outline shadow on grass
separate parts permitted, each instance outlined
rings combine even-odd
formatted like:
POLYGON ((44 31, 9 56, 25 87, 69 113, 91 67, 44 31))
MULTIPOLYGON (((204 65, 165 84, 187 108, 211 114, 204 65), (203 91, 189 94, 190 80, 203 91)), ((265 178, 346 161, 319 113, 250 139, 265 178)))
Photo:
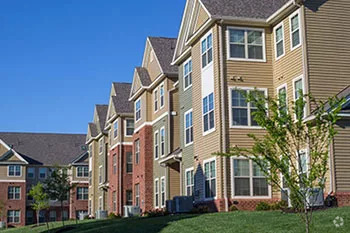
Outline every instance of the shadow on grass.
MULTIPOLYGON (((71 224, 64 227, 58 227, 50 229, 50 233, 103 233, 121 232, 125 233, 130 232, 151 233, 155 233, 159 232, 166 227, 172 222, 174 222, 185 219, 197 217, 199 215, 172 215, 174 216, 158 217, 149 218, 151 217, 139 218, 120 219, 110 220, 98 220, 91 222, 81 222, 78 224, 71 224)), ((45 230, 40 233, 49 233, 49 231, 45 230)))

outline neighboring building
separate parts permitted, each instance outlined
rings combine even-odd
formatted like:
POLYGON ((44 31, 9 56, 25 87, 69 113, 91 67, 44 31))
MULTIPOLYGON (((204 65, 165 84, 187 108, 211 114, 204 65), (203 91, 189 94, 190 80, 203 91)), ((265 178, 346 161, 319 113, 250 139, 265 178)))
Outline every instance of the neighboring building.
POLYGON ((89 155, 89 201, 89 215, 95 216, 97 211, 107 211, 108 189, 108 147, 108 131, 104 130, 107 114, 108 109, 108 105, 97 105, 95 106, 93 122, 88 124, 88 132, 86 140, 86 144, 88 145, 89 155))
POLYGON ((134 112, 133 103, 128 100, 131 88, 131 83, 113 83, 111 90, 106 122, 105 125, 105 130, 109 132, 108 173, 108 212, 122 215, 124 212, 124 206, 127 205, 132 206, 132 179, 133 169, 132 140, 134 129, 134 112))
POLYGON ((133 200, 134 205, 139 206, 143 212, 156 208, 165 207, 165 203, 171 196, 180 194, 179 185, 170 186, 171 180, 179 181, 179 164, 166 166, 167 162, 160 164, 165 157, 179 146, 178 140, 178 134, 173 134, 178 128, 178 117, 176 117, 178 96, 178 92, 174 85, 177 81, 177 67, 170 64, 177 39, 158 37, 147 37, 142 66, 135 69, 130 97, 134 104, 135 130, 133 139, 134 143, 134 165, 133 180, 134 196, 133 200))
POLYGON ((40 222, 45 222, 45 217, 52 221, 60 221, 62 218, 67 219, 75 219, 78 213, 87 212, 88 207, 87 198, 87 186, 88 180, 87 173, 88 169, 87 158, 87 148, 85 144, 86 135, 74 134, 55 134, 33 133, 0 133, 0 189, 3 194, 0 198, 0 201, 4 202, 6 207, 6 219, 1 219, 11 226, 16 226, 36 223, 36 216, 31 207, 33 199, 27 195, 31 187, 39 182, 44 182, 46 178, 50 175, 51 169, 58 165, 66 167, 72 183, 76 184, 76 188, 71 191, 71 195, 64 204, 63 217, 61 214, 60 203, 56 201, 50 201, 50 210, 40 212, 40 222))

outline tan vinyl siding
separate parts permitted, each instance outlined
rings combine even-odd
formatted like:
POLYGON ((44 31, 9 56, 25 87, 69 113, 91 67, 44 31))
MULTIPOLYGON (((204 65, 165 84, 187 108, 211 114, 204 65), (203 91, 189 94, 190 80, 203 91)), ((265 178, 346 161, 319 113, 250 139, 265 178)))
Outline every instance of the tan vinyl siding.
POLYGON ((177 162, 172 164, 171 164, 168 169, 169 169, 169 176, 168 181, 169 193, 168 197, 169 199, 173 199, 173 197, 181 195, 180 192, 180 182, 179 163, 177 162))
POLYGON ((195 26, 194 31, 197 31, 209 18, 208 14, 207 13, 203 7, 201 6, 200 5, 198 15, 195 26))
POLYGON ((146 64, 145 68, 148 70, 150 77, 152 81, 152 82, 161 74, 161 70, 159 64, 155 55, 153 51, 154 50, 149 51, 154 55, 148 54, 148 64, 146 64), (149 59, 153 56, 153 60, 149 59))
POLYGON ((0 165, 0 180, 25 180, 26 174, 26 170, 25 166, 22 165, 21 168, 21 176, 19 177, 13 176, 9 177, 8 174, 8 165, 0 165))
POLYGON ((152 115, 151 119, 154 120, 161 116, 163 114, 167 112, 169 107, 169 103, 168 98, 169 98, 168 94, 168 90, 172 88, 173 84, 173 83, 170 79, 166 78, 163 81, 159 82, 159 84, 151 91, 152 93, 152 98, 150 103, 148 107, 152 115), (160 104, 160 89, 161 85, 164 85, 164 105, 161 109, 160 104), (154 97, 155 93, 154 90, 157 90, 158 100, 158 109, 155 113, 154 97))
POLYGON ((336 94, 350 84, 350 47, 348 44, 348 39, 350 35, 350 18, 348 13, 350 10, 350 1, 346 0, 331 1, 305 1, 305 11, 307 42, 308 64, 309 80, 310 90, 314 97, 325 100, 324 99, 336 94))
POLYGON ((179 105, 179 90, 177 89, 176 91, 172 91, 171 94, 171 101, 170 112, 174 112, 177 114, 171 116, 171 126, 172 130, 171 135, 171 140, 170 151, 173 151, 180 147, 180 138, 182 139, 184 137, 180 137, 180 115, 179 117, 180 112, 179 105))
POLYGON ((0 145, 0 157, 8 151, 8 149, 4 146, 1 144, 0 145))
POLYGON ((150 107, 152 102, 152 94, 147 91, 144 91, 141 96, 135 100, 134 105, 136 102, 136 100, 141 99, 141 118, 139 121, 135 122, 135 129, 142 125, 143 123, 151 121, 153 109, 150 107))

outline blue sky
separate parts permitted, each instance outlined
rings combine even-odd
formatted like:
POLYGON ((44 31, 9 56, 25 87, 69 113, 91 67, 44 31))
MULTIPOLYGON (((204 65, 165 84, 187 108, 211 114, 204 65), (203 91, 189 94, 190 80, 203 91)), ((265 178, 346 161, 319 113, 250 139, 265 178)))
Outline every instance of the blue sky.
POLYGON ((109 92, 113 81, 132 82, 133 68, 141 64, 146 36, 157 36, 176 37, 180 26, 185 0, 166 1, 162 0, 138 1, 100 0, 12 0, 1 2, 0 15, 0 131, 25 132, 86 133, 88 121, 92 121, 94 104, 108 104, 109 92))

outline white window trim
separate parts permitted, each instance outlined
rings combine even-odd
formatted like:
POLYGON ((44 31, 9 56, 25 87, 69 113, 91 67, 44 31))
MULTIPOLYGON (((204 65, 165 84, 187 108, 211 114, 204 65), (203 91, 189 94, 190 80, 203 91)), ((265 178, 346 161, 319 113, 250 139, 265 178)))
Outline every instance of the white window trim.
POLYGON ((214 158, 207 159, 203 161, 203 191, 204 189, 203 195, 204 201, 216 200, 217 199, 218 189, 218 179, 217 175, 218 173, 216 157, 212 157, 214 158), (213 162, 211 161, 215 161, 215 177, 216 183, 215 188, 215 196, 210 198, 206 198, 205 195, 206 190, 205 187, 206 178, 205 175, 205 164, 208 163, 213 162))
POLYGON ((124 130, 125 128, 124 132, 125 130, 124 135, 126 137, 132 137, 133 135, 134 134, 130 135, 127 135, 127 121, 130 120, 134 121, 134 119, 128 118, 127 117, 124 121, 124 130))
MULTIPOLYGON (((310 164, 310 162, 309 149, 301 149, 300 151, 299 149, 299 154, 301 153, 305 153, 306 157, 306 170, 307 176, 309 176, 310 164)), ((299 175, 300 173, 299 161, 297 161, 297 165, 298 173, 299 175)), ((298 152, 296 152, 297 159, 299 160, 298 155, 298 152)))
POLYGON ((114 122, 113 123, 113 139, 117 139, 119 135, 119 123, 118 119, 114 122), (117 130, 115 135, 115 133, 115 126, 117 126, 117 130))
MULTIPOLYGON (((280 182, 281 192, 287 192, 288 194, 288 207, 289 207, 293 206, 291 204, 291 200, 289 196, 290 194, 290 190, 287 186, 287 188, 283 188, 283 177, 284 177, 282 173, 280 173, 280 182)), ((292 170, 290 163, 290 161, 288 161, 289 165, 289 172, 293 171, 292 170)), ((282 156, 281 157, 282 159, 282 156)))
POLYGON ((166 147, 165 143, 166 139, 166 133, 165 128, 164 126, 160 128, 159 133, 159 142, 160 148, 159 146, 160 152, 160 157, 162 158, 166 156, 166 147), (162 144, 161 137, 162 139, 161 133, 163 129, 164 131, 164 154, 162 154, 162 150, 161 148, 162 144))
MULTIPOLYGON (((226 32, 226 46, 227 60, 236 61, 241 61, 260 62, 266 62, 266 50, 265 33, 265 29, 263 28, 244 27, 238 27, 228 26, 226 32), (230 55, 230 29, 246 30, 261 31, 262 33, 262 38, 263 46, 262 44, 263 50, 263 59, 258 59, 240 58, 231 58, 230 55)), ((246 56, 248 56, 247 46, 244 47, 246 47, 245 50, 246 56)))
POLYGON ((285 49, 286 51, 285 44, 284 27, 284 23, 283 21, 281 22, 273 28, 274 40, 273 42, 275 51, 275 61, 277 61, 283 57, 284 57, 284 56, 286 52, 285 49), (277 54, 277 47, 276 36, 276 32, 279 27, 282 27, 282 34, 283 54, 278 57, 277 54))
POLYGON ((45 168, 42 167, 40 169, 39 167, 38 178, 39 179, 46 179, 47 175, 47 170, 48 172, 47 168, 43 167, 45 168), (40 171, 41 169, 45 169, 45 177, 44 178, 40 177, 41 172, 40 171))
POLYGON ((272 189, 270 184, 268 184, 268 196, 252 196, 253 194, 253 183, 251 179, 253 178, 253 172, 252 165, 253 161, 250 159, 245 158, 241 157, 234 156, 232 157, 231 158, 231 198, 238 199, 271 199, 272 197, 272 189), (250 188, 251 196, 235 196, 234 189, 234 169, 233 160, 248 160, 249 162, 250 177, 249 175, 250 182, 250 188))
POLYGON ((158 160, 160 156, 160 135, 158 130, 157 129, 154 133, 153 137, 154 139, 154 146, 153 144, 154 155, 153 153, 154 160, 158 160), (156 135, 158 135, 157 138, 158 138, 157 143, 158 141, 158 158, 156 158, 156 146, 155 141, 156 135))
POLYGON ((161 180, 160 185, 160 204, 161 208, 164 208, 166 205, 166 199, 167 201, 166 192, 166 186, 167 188, 165 176, 162 176, 160 180, 161 180), (164 180, 164 205, 162 205, 163 200, 162 196, 162 192, 161 187, 162 189, 162 180, 164 180))
POLYGON ((98 181, 99 181, 99 184, 103 184, 102 170, 101 168, 104 166, 100 165, 99 168, 98 180, 100 177, 101 175, 101 183, 99 179, 98 181))
POLYGON ((159 94, 159 110, 163 109, 165 105, 165 86, 164 82, 162 82, 159 87, 159 92, 158 90, 159 94), (162 106, 161 100, 162 96, 161 95, 161 90, 163 87, 163 104, 162 106))
MULTIPOLYGON (((22 175, 22 166, 21 165, 13 164, 11 165, 8 165, 7 168, 7 177, 17 177, 21 177, 22 175), (11 166, 20 166, 20 175, 18 176, 15 174, 12 176, 13 175, 10 176, 9 171, 9 167, 11 166)), ((14 172, 16 173, 16 169, 14 172)))
POLYGON ((285 88, 286 92, 286 107, 287 113, 289 112, 288 105, 289 107, 288 100, 288 90, 287 83, 285 83, 277 87, 276 92, 277 90, 277 95, 278 103, 280 106, 279 99, 279 91, 284 88, 285 88))
MULTIPOLYGON (((193 139, 192 137, 192 142, 188 143, 186 143, 186 128, 187 130, 186 125, 186 115, 192 112, 192 131, 193 129, 193 110, 192 108, 190 109, 184 113, 184 143, 185 147, 192 145, 194 140, 193 139)), ((215 120, 215 117, 214 118, 215 120)))
MULTIPOLYGON (((293 99, 294 103, 296 101, 295 90, 295 82, 301 79, 302 80, 303 88, 303 92, 304 96, 306 93, 305 84, 305 80, 303 75, 301 75, 297 77, 292 80, 293 90, 293 99)), ((304 111, 304 117, 302 118, 305 118, 307 114, 306 113, 307 108, 307 104, 305 104, 304 111)), ((294 117, 295 121, 297 119, 296 114, 294 111, 294 117)))
MULTIPOLYGON (((13 201, 18 201, 22 199, 21 190, 22 192, 21 186, 11 186, 13 185, 9 186, 8 185, 8 190, 10 187, 14 187, 13 188, 19 187, 19 199, 16 199, 15 197, 15 193, 14 191, 13 193, 14 197, 13 195, 14 198, 8 200, 13 201)), ((15 189, 13 190, 15 191, 15 189)))
POLYGON ((292 51, 298 48, 302 45, 302 39, 301 32, 302 34, 301 27, 301 18, 300 9, 299 9, 294 12, 294 13, 289 16, 290 33, 290 47, 291 51, 292 51), (298 15, 299 27, 299 43, 298 45, 293 47, 292 38, 292 21, 291 21, 294 16, 295 16, 298 15))
MULTIPOLYGON (((189 86, 185 87, 185 82, 186 84, 185 79, 185 65, 189 63, 191 60, 192 62, 192 57, 188 58, 183 64, 183 90, 184 92, 192 87, 192 81, 191 84, 189 86)), ((192 73, 192 69, 190 73, 189 71, 189 74, 192 73)), ((192 64, 193 66, 193 63, 192 64)))
MULTIPOLYGON (((14 213, 18 211, 19 213, 19 221, 18 222, 12 221, 14 222, 8 222, 11 223, 20 224, 21 222, 21 210, 13 210, 11 209, 7 210, 6 216, 9 211, 13 211, 14 213)), ((13 220, 15 219, 15 216, 12 216, 13 220)), ((6 220, 7 222, 7 218, 10 216, 7 216, 6 220)))
POLYGON ((135 123, 139 122, 142 118, 142 105, 141 107, 142 104, 141 97, 139 98, 135 101, 134 107, 135 111, 135 123), (140 118, 138 119, 136 119, 136 114, 137 116, 136 112, 137 114, 136 106, 137 102, 140 102, 140 118))
POLYGON ((160 110, 159 103, 159 89, 157 88, 155 88, 152 93, 153 103, 153 109, 154 113, 156 113, 160 110))
POLYGON ((154 181, 154 196, 155 208, 159 208, 160 195, 159 190, 160 192, 159 178, 156 178, 154 181), (158 194, 158 202, 156 202, 156 194, 158 194), (158 186, 158 192, 156 192, 157 188, 156 190, 157 187, 158 186), (158 185, 156 185, 156 184, 158 181, 158 185))
POLYGON ((135 165, 138 165, 140 162, 140 139, 138 139, 134 141, 134 146, 135 148, 134 147, 135 157, 135 165), (139 154, 138 155, 138 156, 135 155, 139 154), (139 159, 136 159, 137 158, 139 159))
POLYGON ((82 175, 84 176, 79 176, 78 173, 79 175, 78 170, 78 168, 81 167, 83 168, 83 173, 84 175, 84 170, 85 166, 77 166, 76 169, 76 177, 81 178, 88 178, 89 176, 90 175, 86 176, 82 175))
POLYGON ((105 138, 101 137, 98 142, 98 146, 99 150, 98 148, 99 152, 99 155, 103 154, 103 145, 104 141, 102 140, 105 138), (100 143, 101 144, 102 142, 102 149, 100 152, 101 147, 100 143))
POLYGON ((209 97, 209 96, 211 93, 206 96, 202 97, 201 102, 201 118, 202 124, 201 122, 202 128, 202 135, 205 136, 210 134, 216 131, 216 124, 215 119, 216 121, 215 106, 216 106, 215 101, 215 95, 214 91, 212 92, 213 96, 213 104, 214 108, 213 106, 214 118, 214 127, 212 129, 205 131, 204 130, 204 122, 203 105, 203 100, 205 97, 209 97))
MULTIPOLYGON (((251 116, 250 111, 250 106, 248 109, 248 126, 234 126, 232 123, 232 90, 236 90, 234 89, 241 90, 246 90, 253 91, 251 90, 264 91, 265 93, 265 97, 269 96, 268 95, 268 89, 266 88, 261 88, 245 87, 233 86, 229 86, 229 113, 230 121, 229 119, 230 128, 235 129, 264 129, 260 126, 249 126, 251 125, 251 121, 250 116, 251 116)), ((268 102, 267 104, 266 102, 266 108, 267 106, 268 102)))
POLYGON ((103 198, 104 197, 100 196, 99 197, 98 209, 103 211, 104 210, 103 205, 103 198))
MULTIPOLYGON (((202 37, 200 41, 200 65, 202 72, 212 65, 214 61, 214 40, 213 33, 212 29, 210 30, 203 36, 202 37), (202 44, 203 40, 206 40, 211 33, 212 35, 212 61, 209 63, 204 67, 203 68, 202 61, 202 44)), ((208 50, 207 48, 206 53, 208 50)))
MULTIPOLYGON (((190 167, 190 168, 185 169, 185 183, 184 181, 185 185, 185 191, 184 195, 187 195, 187 189, 189 186, 187 184, 187 172, 189 172, 193 171, 193 177, 194 175, 194 167, 190 167)), ((192 186, 192 190, 194 194, 194 187, 195 185, 194 184, 190 186, 192 186)))

